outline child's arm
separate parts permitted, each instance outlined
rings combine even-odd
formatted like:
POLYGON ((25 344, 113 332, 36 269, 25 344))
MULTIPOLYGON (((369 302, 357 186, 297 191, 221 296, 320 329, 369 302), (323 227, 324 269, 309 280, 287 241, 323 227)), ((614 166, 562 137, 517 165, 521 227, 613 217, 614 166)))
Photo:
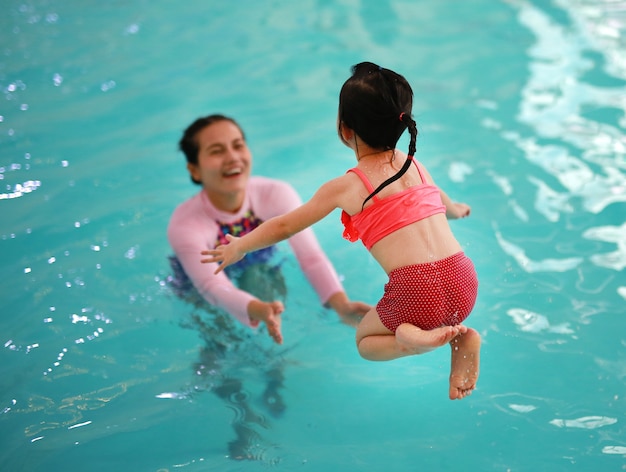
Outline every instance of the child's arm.
POLYGON ((216 274, 220 272, 226 267, 242 259, 246 253, 270 246, 288 238, 319 221, 339 206, 338 202, 346 187, 341 176, 323 185, 313 196, 309 201, 289 213, 272 218, 263 223, 253 231, 240 238, 227 235, 229 244, 219 246, 212 250, 205 250, 200 254, 211 256, 200 261, 205 263, 214 262, 221 262, 215 272, 216 274))
POLYGON ((446 193, 440 188, 440 192, 442 201, 446 208, 446 218, 451 219, 463 218, 470 215, 471 210, 470 206, 464 203, 454 202, 450 199, 446 193))
MULTIPOLYGON (((446 218, 451 219, 463 218, 470 215, 471 210, 470 206, 464 203, 460 203, 452 201, 448 195, 438 186, 442 201, 442 202, 446 208, 446 218)), ((436 185, 433 180, 431 176, 423 165, 422 168, 425 173, 428 181, 434 185, 436 185)))

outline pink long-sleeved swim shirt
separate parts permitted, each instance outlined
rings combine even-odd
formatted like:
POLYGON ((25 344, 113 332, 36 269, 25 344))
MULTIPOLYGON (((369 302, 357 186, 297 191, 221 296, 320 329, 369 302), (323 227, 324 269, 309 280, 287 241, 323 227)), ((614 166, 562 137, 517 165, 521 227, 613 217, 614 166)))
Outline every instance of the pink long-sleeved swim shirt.
MULTIPOLYGON (((295 190, 288 183, 268 178, 255 176, 250 178, 243 205, 237 213, 230 213, 218 210, 210 201, 204 189, 177 207, 170 220, 167 231, 169 242, 185 272, 201 295, 211 304, 222 308, 242 323, 248 326, 252 325, 247 313, 247 306, 255 297, 235 286, 224 271, 214 275, 217 263, 201 263, 201 251, 216 247, 219 231, 218 221, 223 224, 230 224, 242 219, 250 210, 262 221, 287 213, 301 205, 301 201, 295 190)), ((335 270, 320 246, 312 230, 308 228, 288 239, 301 268, 323 304, 335 293, 342 292, 343 288, 335 270)))

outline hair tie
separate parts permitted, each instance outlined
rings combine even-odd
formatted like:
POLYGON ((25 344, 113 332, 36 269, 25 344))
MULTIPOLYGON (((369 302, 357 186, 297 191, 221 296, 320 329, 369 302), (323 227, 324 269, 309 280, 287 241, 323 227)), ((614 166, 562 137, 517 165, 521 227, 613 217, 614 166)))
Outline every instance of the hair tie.
POLYGON ((403 118, 405 114, 404 112, 401 112, 399 116, 399 120, 402 122, 403 122, 403 118))

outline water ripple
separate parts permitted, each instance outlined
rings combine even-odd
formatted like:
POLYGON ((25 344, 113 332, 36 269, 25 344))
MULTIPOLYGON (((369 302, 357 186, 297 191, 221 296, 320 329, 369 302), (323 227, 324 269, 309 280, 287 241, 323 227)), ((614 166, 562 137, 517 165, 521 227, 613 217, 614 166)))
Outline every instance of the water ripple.
POLYGON ((506 240, 498 230, 495 234, 500 246, 504 252, 514 258, 522 269, 529 273, 540 272, 564 272, 574 269, 582 263, 583 259, 579 257, 565 258, 562 259, 548 258, 541 260, 533 260, 528 257, 524 249, 506 240))
POLYGON ((583 234, 584 238, 614 243, 617 245, 617 249, 612 252, 592 255, 590 259, 595 264, 599 266, 609 268, 618 271, 623 270, 626 266, 626 222, 619 226, 606 226, 589 228, 583 234))

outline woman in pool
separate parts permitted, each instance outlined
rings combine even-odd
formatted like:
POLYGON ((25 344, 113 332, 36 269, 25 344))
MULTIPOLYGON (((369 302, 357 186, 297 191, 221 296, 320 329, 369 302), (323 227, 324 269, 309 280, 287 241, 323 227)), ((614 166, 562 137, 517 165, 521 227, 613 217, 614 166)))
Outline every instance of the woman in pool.
POLYGON ((342 221, 345 226, 344 236, 351 241, 361 240, 389 277, 382 299, 365 316, 357 328, 356 340, 360 356, 370 360, 390 360, 409 355, 421 354, 449 343, 452 349, 449 394, 450 399, 462 399, 474 390, 479 372, 480 335, 473 329, 461 324, 473 308, 477 294, 478 283, 473 264, 463 253, 446 219, 469 216, 470 209, 467 205, 454 202, 436 186, 426 169, 414 159, 417 130, 415 122, 411 117, 413 92, 405 77, 366 61, 353 67, 352 76, 344 83, 339 96, 338 125, 339 138, 356 153, 357 166, 343 175, 324 184, 308 202, 291 212, 272 219, 242 238, 227 236, 228 243, 202 253, 211 256, 200 261, 210 263, 220 262, 217 273, 244 257, 246 253, 274 244, 311 226, 337 208, 342 208, 342 221), (395 148, 398 140, 407 127, 411 133, 408 156, 395 148))
MULTIPOLYGON (((254 278, 254 283, 242 284, 249 286, 269 283, 258 274, 266 275, 276 269, 269 266, 273 248, 251 254, 229 272, 215 275, 198 261, 200 251, 226 242, 226 235, 244 235, 266 220, 297 208, 302 203, 295 190, 285 182, 251 175, 252 157, 241 128, 233 119, 222 115, 212 115, 196 119, 185 131, 179 145, 187 160, 187 166, 192 182, 203 187, 201 191, 177 207, 172 216, 167 231, 169 242, 176 255, 176 261, 201 295, 212 305, 222 308, 246 326, 257 327, 260 321, 266 324, 270 335, 277 343, 281 343, 280 315, 285 308, 280 300, 263 300, 236 286, 231 279, 254 278)), ((300 232, 290 239, 290 244, 305 274, 317 293, 322 303, 332 308, 342 317, 363 316, 370 308, 367 304, 349 301, 334 269, 317 242, 312 230, 300 232)))

